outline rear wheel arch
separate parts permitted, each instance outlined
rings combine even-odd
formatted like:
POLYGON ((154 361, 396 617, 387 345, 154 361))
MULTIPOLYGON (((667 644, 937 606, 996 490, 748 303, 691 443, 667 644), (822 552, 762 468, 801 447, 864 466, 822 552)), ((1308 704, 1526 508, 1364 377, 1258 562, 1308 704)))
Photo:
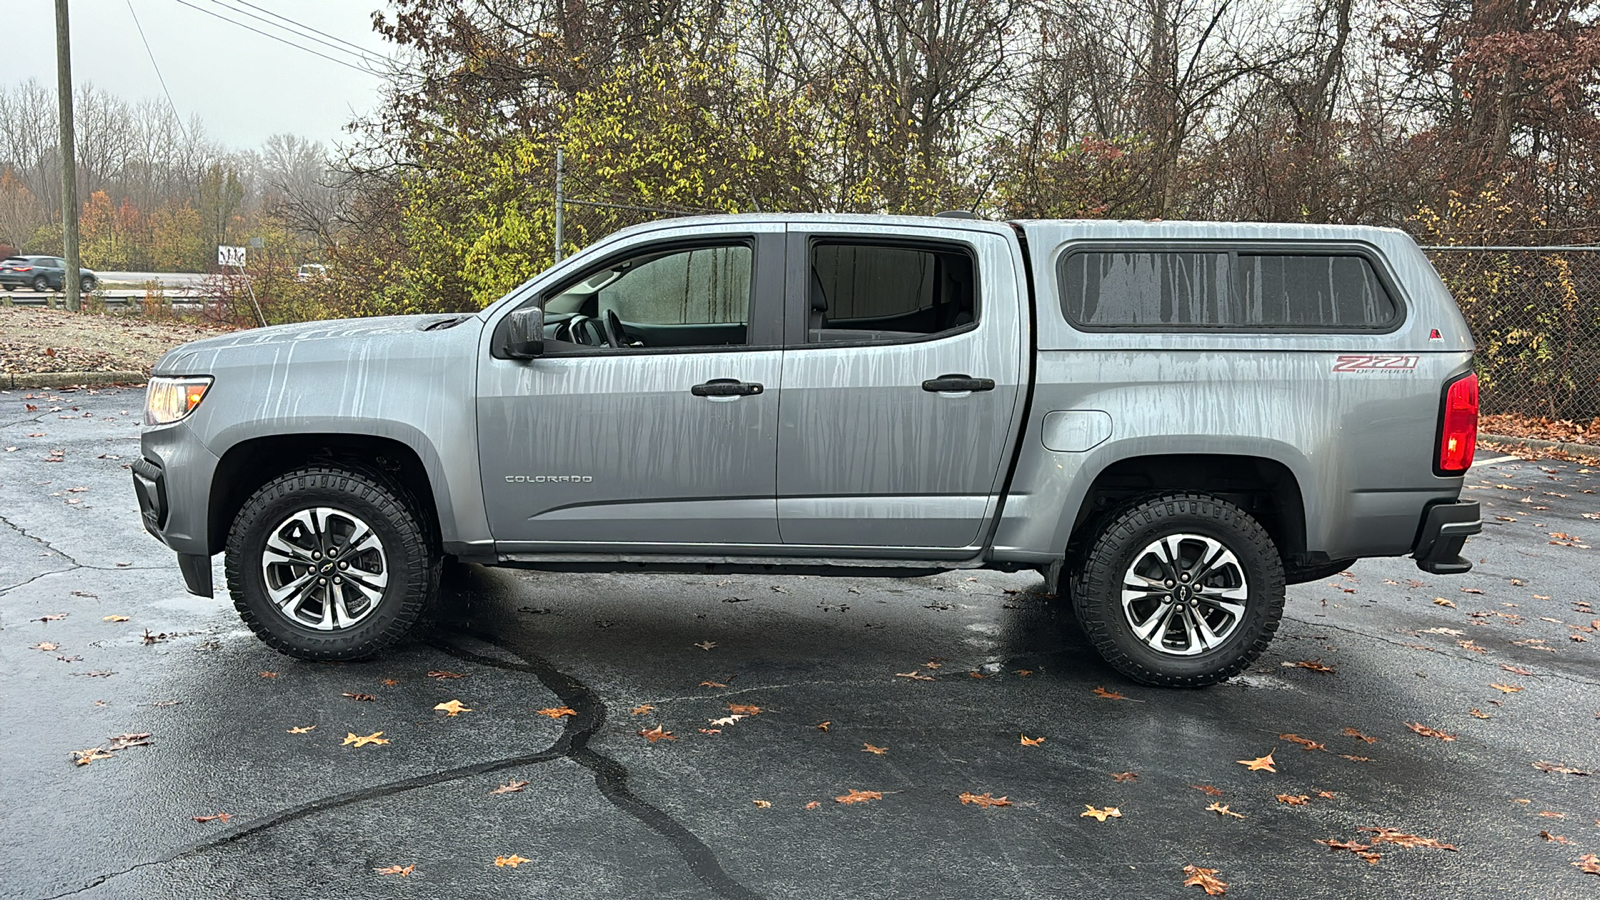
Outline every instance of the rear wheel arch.
POLYGON ((224 550, 235 516, 256 490, 278 476, 304 466, 334 463, 373 475, 404 493, 427 529, 434 547, 441 546, 441 522, 432 483, 422 457, 408 444, 392 438, 354 434, 311 433, 271 435, 241 441, 224 452, 212 476, 207 518, 207 552, 214 554, 224 550))

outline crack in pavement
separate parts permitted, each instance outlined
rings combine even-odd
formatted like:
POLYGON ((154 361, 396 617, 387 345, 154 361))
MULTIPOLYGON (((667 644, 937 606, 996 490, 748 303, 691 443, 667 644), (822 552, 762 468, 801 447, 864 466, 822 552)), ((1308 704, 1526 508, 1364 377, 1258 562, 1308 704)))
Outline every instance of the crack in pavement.
POLYGON ((49 541, 31 534, 25 529, 12 522, 4 516, 0 514, 0 523, 10 528, 29 540, 34 541, 65 559, 75 567, 82 565, 70 555, 52 545, 49 541))
POLYGON ((561 672, 538 655, 483 635, 461 632, 468 636, 501 647, 522 660, 516 664, 477 654, 436 638, 428 641, 435 648, 460 659, 488 667, 533 674, 566 705, 579 711, 577 716, 565 718, 560 736, 545 750, 445 770, 312 800, 265 817, 246 821, 217 836, 180 847, 156 859, 148 860, 99 876, 80 887, 47 898, 53 900, 76 895, 133 872, 241 841, 251 836, 315 814, 412 790, 517 767, 567 759, 593 771, 599 791, 613 804, 671 842, 699 880, 721 898, 760 898, 724 872, 711 850, 683 826, 632 793, 627 786, 627 768, 587 747, 589 740, 605 722, 606 707, 598 694, 574 677, 561 672))

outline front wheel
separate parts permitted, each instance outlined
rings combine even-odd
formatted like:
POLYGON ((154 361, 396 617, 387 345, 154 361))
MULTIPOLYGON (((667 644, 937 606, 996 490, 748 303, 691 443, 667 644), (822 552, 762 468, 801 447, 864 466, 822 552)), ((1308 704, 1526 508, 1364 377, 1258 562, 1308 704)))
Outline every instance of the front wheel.
POLYGON ((440 560, 408 494, 382 479, 361 471, 334 466, 318 466, 296 470, 269 481, 247 500, 234 520, 225 551, 228 588, 242 619, 262 641, 288 656, 318 660, 353 660, 374 656, 403 638, 438 591, 440 560))
POLYGON ((92 276, 84 276, 80 281, 80 289, 82 293, 90 293, 95 289, 96 281, 92 276))
POLYGON ((1090 640, 1110 665, 1134 681, 1158 686, 1197 687, 1216 683, 1241 672, 1262 653, 1279 625, 1285 600, 1284 572, 1277 548, 1265 529, 1250 515, 1232 503, 1202 494, 1172 494, 1134 501, 1107 516, 1074 575, 1071 594, 1077 616, 1090 640))

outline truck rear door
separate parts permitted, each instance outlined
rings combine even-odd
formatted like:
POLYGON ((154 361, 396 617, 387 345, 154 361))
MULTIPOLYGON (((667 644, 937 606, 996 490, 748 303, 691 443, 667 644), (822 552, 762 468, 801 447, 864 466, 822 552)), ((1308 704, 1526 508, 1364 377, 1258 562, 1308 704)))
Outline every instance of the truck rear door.
POLYGON ((999 226, 919 227, 799 223, 788 226, 785 341, 778 435, 777 500, 780 537, 786 546, 908 548, 911 556, 965 557, 981 547, 997 507, 1006 467, 1016 440, 1028 351, 1025 283, 1016 240, 999 226))

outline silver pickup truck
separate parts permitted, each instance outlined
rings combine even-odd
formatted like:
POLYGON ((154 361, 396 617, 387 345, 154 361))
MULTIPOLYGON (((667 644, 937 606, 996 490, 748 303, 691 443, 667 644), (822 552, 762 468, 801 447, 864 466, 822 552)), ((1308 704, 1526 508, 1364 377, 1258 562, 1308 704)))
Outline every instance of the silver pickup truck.
POLYGON ((1470 334, 1448 291, 1409 236, 1381 228, 1167 222, 1029 221, 1006 223, 951 218, 759 215, 667 221, 623 230, 539 275, 477 313, 309 323, 248 331, 186 344, 163 357, 151 377, 135 487, 147 529, 174 551, 189 592, 212 596, 211 556, 224 552, 227 587, 242 618, 268 645, 296 657, 333 660, 372 656, 400 639, 436 594, 443 560, 568 571, 845 572, 903 577, 961 568, 1038 569, 1110 664, 1141 683, 1198 687, 1236 675, 1261 653, 1280 623, 1286 584, 1327 577, 1363 557, 1409 555, 1432 574, 1467 572, 1461 545, 1480 528, 1478 504, 1457 499, 1476 441, 1478 394, 1470 334))

